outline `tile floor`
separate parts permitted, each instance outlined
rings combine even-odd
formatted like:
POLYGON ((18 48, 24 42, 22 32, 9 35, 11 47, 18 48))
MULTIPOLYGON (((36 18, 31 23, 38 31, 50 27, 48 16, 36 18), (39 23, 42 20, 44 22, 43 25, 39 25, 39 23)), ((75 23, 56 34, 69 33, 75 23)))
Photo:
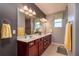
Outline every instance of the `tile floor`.
POLYGON ((58 46, 56 45, 51 44, 42 55, 43 56, 66 56, 62 54, 56 52, 58 46))

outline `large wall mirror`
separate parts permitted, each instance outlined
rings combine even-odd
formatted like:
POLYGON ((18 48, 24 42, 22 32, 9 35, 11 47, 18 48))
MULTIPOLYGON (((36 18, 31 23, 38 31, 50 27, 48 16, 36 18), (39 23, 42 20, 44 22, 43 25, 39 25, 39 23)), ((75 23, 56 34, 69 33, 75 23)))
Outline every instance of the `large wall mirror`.
POLYGON ((22 12, 21 13, 22 9, 20 12, 20 9, 18 7, 17 12, 18 18, 17 16, 18 20, 18 24, 16 25, 18 25, 17 30, 17 36, 20 37, 25 37, 26 35, 39 34, 40 32, 41 25, 40 18, 38 18, 35 16, 31 16, 27 15, 22 12))

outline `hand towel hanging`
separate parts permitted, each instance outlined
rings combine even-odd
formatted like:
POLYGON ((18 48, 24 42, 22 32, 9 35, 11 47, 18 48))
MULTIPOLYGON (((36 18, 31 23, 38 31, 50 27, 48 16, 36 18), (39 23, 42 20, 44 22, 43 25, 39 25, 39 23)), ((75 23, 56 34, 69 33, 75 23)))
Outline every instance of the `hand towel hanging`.
POLYGON ((11 38, 12 37, 11 28, 10 24, 2 24, 1 34, 1 38, 4 38, 2 39, 7 38, 11 38))
POLYGON ((66 25, 65 36, 64 46, 67 50, 71 50, 71 25, 69 21, 66 25))

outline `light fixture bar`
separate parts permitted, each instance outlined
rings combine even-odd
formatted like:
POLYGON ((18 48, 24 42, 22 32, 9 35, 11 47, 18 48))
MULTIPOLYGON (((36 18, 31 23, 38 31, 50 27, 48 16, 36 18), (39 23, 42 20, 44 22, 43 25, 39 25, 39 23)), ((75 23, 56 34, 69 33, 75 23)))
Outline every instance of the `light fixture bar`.
POLYGON ((36 14, 36 12, 34 11, 32 11, 31 7, 30 10, 27 6, 23 6, 25 7, 19 9, 19 11, 27 15, 31 16, 35 16, 36 14))

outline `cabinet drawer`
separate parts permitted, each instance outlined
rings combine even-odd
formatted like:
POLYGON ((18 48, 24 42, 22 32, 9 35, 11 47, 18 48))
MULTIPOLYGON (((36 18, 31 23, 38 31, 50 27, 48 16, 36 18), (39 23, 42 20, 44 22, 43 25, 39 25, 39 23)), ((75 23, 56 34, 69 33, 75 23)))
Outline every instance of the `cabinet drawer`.
POLYGON ((43 38, 41 38, 40 41, 43 41, 43 38))
POLYGON ((35 43, 39 43, 40 39, 36 39, 38 40, 35 40, 35 43))
POLYGON ((29 56, 37 56, 38 54, 38 48, 37 44, 32 45, 34 46, 29 47, 29 51, 28 49, 29 53, 29 56))
POLYGON ((29 42, 29 47, 31 47, 36 43, 33 41, 31 42, 29 42))
POLYGON ((48 40, 44 39, 44 42, 48 40))

